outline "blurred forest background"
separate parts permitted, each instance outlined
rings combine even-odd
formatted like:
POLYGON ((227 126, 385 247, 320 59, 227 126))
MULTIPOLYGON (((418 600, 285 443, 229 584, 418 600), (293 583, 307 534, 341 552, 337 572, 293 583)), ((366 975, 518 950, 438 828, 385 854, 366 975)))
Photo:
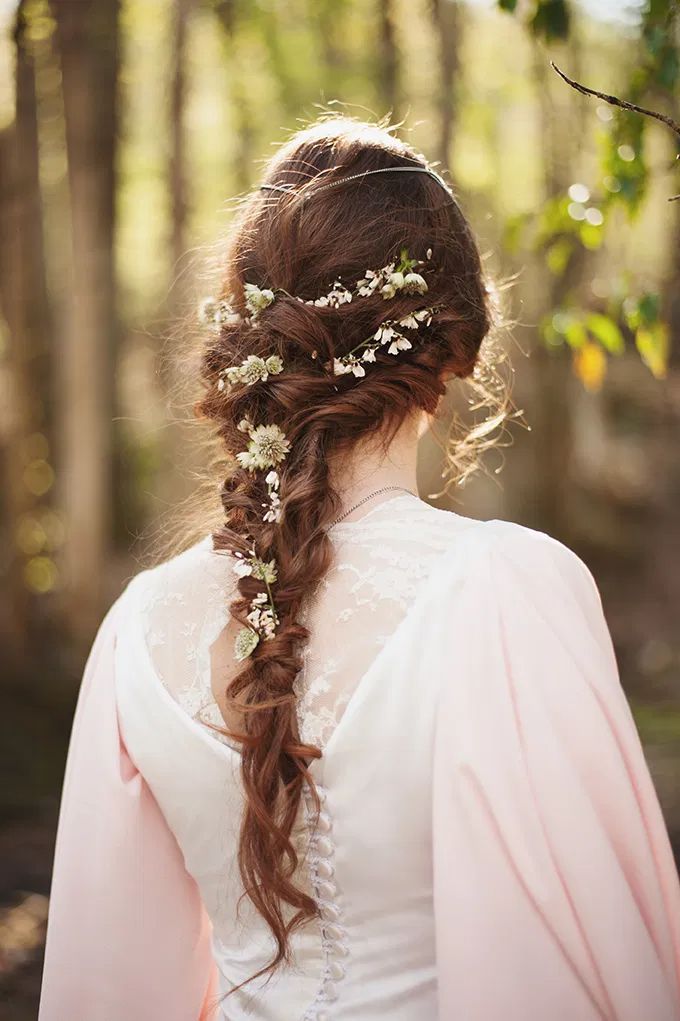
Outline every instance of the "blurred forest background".
MULTIPOLYGON (((576 93, 549 67, 552 58, 571 78, 680 120, 680 16, 673 0, 73 0, 0 0, 0 636, 2 663, 0 838, 0 1016, 22 1021, 35 1017, 53 841, 69 729, 85 655, 106 607, 189 513, 199 513, 199 534, 206 534, 219 507, 217 488, 200 485, 208 466, 188 400, 175 398, 188 371, 183 334, 172 326, 201 295, 197 269, 228 226, 230 199, 256 184, 262 159, 298 125, 328 107, 371 119, 390 113, 417 147, 448 170, 495 274, 517 276, 508 298, 517 324, 506 342, 514 369, 514 403, 524 411, 505 443, 446 505, 470 516, 510 518, 550 532, 572 545, 590 566, 600 586, 626 687, 676 848, 680 848, 680 279, 680 140, 669 126, 576 93)), ((441 489, 439 452, 433 443, 424 450, 421 492, 441 489)))

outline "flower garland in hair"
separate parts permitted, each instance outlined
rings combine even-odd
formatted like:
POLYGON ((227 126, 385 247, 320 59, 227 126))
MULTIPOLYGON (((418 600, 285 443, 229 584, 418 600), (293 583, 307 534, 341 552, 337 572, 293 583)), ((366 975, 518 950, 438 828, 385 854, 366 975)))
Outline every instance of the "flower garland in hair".
MULTIPOLYGON (((271 586, 277 581, 277 566, 274 558, 266 562, 257 557, 255 549, 251 549, 247 558, 237 551, 232 554, 238 559, 234 570, 238 577, 251 576, 264 583, 266 590, 252 597, 247 618, 249 625, 240 629, 235 639, 234 654, 237 661, 245 660, 262 640, 271 640, 279 623, 271 586)), ((236 427, 249 435, 248 449, 237 453, 236 457, 241 467, 251 472, 267 468, 271 469, 265 478, 268 490, 268 504, 263 504, 266 510, 262 520, 276 522, 280 519, 279 476, 275 468, 286 457, 291 445, 278 425, 256 425, 246 416, 236 427)))
MULTIPOLYGON (((337 279, 327 294, 308 300, 297 297, 298 301, 321 308, 337 308, 357 298, 369 297, 379 294, 385 301, 394 299, 397 294, 422 295, 428 291, 427 281, 416 269, 424 265, 423 261, 410 258, 407 249, 403 248, 398 259, 377 270, 367 270, 352 290, 337 279)), ((261 640, 272 640, 279 622, 271 589, 277 579, 277 565, 274 559, 264 562, 252 548, 246 556, 236 551, 231 551, 236 560, 235 573, 240 577, 250 576, 263 582, 266 590, 252 597, 247 618, 249 626, 241 628, 235 639, 234 654, 238 662, 249 657, 261 640)), ((279 523, 281 515, 278 466, 290 452, 290 443, 279 426, 272 424, 255 424, 246 416, 236 427, 249 436, 247 449, 236 454, 239 465, 249 472, 266 470, 267 501, 263 503, 263 522, 279 523)), ((409 313, 400 319, 385 319, 373 335, 344 355, 325 365, 335 375, 352 374, 359 378, 366 374, 365 364, 376 361, 376 352, 384 347, 391 356, 413 347, 405 331, 416 331, 422 324, 430 326, 436 307, 426 307, 409 313)), ((244 303, 249 315, 245 318, 225 300, 205 299, 199 307, 199 321, 219 331, 224 325, 250 324, 275 301, 277 291, 246 282, 244 286, 244 303)), ((225 368, 219 373, 217 385, 219 391, 241 384, 247 386, 266 381, 284 370, 284 363, 277 353, 266 357, 250 354, 238 365, 225 368)), ((431 259, 433 250, 427 249, 426 258, 431 259)))

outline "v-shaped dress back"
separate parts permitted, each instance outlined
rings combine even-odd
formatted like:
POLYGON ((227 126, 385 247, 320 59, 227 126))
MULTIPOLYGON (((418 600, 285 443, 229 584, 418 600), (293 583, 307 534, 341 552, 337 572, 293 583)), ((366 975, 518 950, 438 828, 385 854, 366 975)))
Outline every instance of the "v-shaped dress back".
POLYGON ((318 819, 304 797, 294 832, 299 861, 297 880, 318 903, 320 916, 292 935, 293 964, 222 997, 272 959, 275 941, 243 891, 236 860, 243 804, 238 747, 215 732, 229 605, 236 582, 231 557, 212 551, 210 538, 132 580, 103 623, 81 693, 64 791, 40 1020, 185 1021, 195 1018, 247 1021, 680 1021, 680 889, 664 824, 618 672, 597 589, 587 568, 569 549, 545 534, 502 521, 474 521, 400 493, 330 530, 336 555, 332 568, 303 611, 312 635, 296 685, 300 734, 324 752, 310 767, 323 804, 318 819), (131 959, 112 964, 95 946, 94 926, 127 943, 131 959), (97 868, 77 851, 87 818, 99 834, 97 868), (64 957, 77 954, 87 973, 84 988, 64 977, 64 957), (91 897, 92 907, 73 908, 80 894, 91 897))

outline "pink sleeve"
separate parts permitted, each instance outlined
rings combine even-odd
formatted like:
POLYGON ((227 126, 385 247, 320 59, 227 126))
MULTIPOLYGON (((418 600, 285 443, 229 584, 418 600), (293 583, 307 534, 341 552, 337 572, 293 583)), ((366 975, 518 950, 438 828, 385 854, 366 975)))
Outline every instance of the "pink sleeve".
POLYGON ((587 568, 568 548, 540 533, 506 525, 487 550, 446 634, 450 666, 438 718, 434 753, 433 856, 441 1021, 678 1021, 680 1017, 680 886, 663 817, 623 689, 597 588, 587 568))
POLYGON ((103 620, 86 664, 73 727, 62 796, 54 866, 39 1021, 199 1021, 209 1021, 216 976, 210 949, 211 929, 195 883, 185 870, 180 850, 142 776, 128 757, 119 732, 114 688, 113 655, 116 622, 124 615, 122 596, 103 620))

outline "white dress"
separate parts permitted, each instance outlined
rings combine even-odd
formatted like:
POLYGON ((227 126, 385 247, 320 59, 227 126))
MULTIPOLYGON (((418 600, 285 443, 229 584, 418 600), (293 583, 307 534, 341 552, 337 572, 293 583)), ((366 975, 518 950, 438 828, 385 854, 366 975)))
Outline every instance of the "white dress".
MULTIPOLYGON (((319 744, 326 754, 311 767, 326 808, 310 844, 305 811, 301 810, 298 845, 309 850, 300 877, 309 892, 321 900, 324 918, 292 936, 297 967, 245 987, 225 1000, 226 1018, 280 1021, 376 1017, 408 1021, 436 1015, 436 974, 430 855, 430 753, 433 737, 435 693, 424 691, 403 668, 405 655, 419 662, 423 654, 418 635, 438 573, 447 572, 460 555, 458 541, 479 523, 433 508, 408 494, 398 494, 376 505, 355 522, 341 522, 330 531, 338 554, 313 605, 306 612, 313 632, 297 687, 301 738, 319 744), (379 833, 371 822, 382 819, 379 833)), ((235 926, 236 904, 242 891, 234 860, 241 806, 237 751, 199 721, 221 721, 212 693, 210 649, 228 621, 227 607, 235 582, 232 558, 213 552, 209 536, 186 553, 137 577, 129 588, 141 626, 118 639, 118 692, 124 738, 177 836, 191 874, 196 877, 213 924, 214 951, 224 992, 268 963, 275 945, 249 901, 242 901, 240 922, 235 926), (129 663, 140 663, 140 641, 144 647, 146 670, 130 670, 129 663)))
MULTIPOLYGON (((293 964, 224 998, 214 1017, 224 1021, 590 1021, 677 1021, 680 1017, 680 893, 663 822, 618 675, 596 588, 586 567, 569 549, 544 534, 503 521, 477 522, 400 493, 374 506, 361 519, 332 528, 336 560, 306 615, 313 633, 296 686, 301 736, 324 750, 311 767, 324 806, 316 826, 305 798, 294 834, 300 854, 299 881, 320 904, 321 915, 292 936, 293 964)), ((242 803, 238 749, 208 726, 221 721, 214 699, 216 650, 228 624, 228 606, 236 581, 229 556, 213 552, 209 536, 188 551, 133 578, 116 605, 112 672, 121 743, 158 806, 210 921, 212 954, 222 995, 269 962, 275 947, 267 928, 242 891, 236 858, 242 803)), ((174 1005, 171 993, 155 992, 158 1014, 140 1006, 152 988, 92 955, 93 985, 130 988, 109 996, 119 1005, 97 1012, 96 994, 65 982, 58 949, 87 958, 86 932, 74 936, 63 917, 78 888, 70 808, 78 799, 78 750, 72 750, 57 851, 55 904, 40 1021, 194 1021, 200 1014, 174 1005)), ((149 933, 129 938, 165 940, 164 928, 154 937, 152 892, 142 916, 149 933)), ((155 854, 137 833, 131 835, 136 860, 155 854)), ((157 987, 185 981, 176 967, 157 987)), ((81 862, 84 894, 96 884, 81 862)))

